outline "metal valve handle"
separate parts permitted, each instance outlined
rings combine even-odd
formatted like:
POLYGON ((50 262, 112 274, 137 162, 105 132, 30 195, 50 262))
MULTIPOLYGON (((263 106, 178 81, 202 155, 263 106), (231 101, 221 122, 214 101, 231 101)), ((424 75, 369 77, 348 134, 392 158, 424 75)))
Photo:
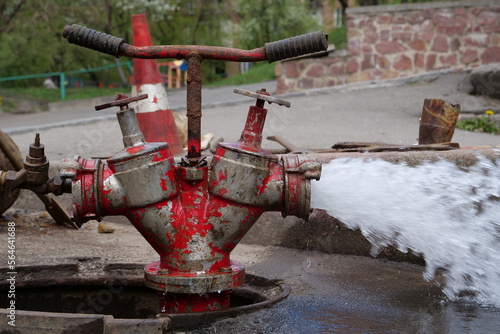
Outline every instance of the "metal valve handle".
POLYGON ((76 44, 93 50, 108 54, 120 58, 119 50, 120 46, 125 43, 124 39, 100 32, 86 27, 74 24, 70 26, 68 24, 63 31, 63 37, 67 39, 69 43, 76 44))
POLYGON ((264 100, 269 102, 270 103, 275 103, 279 105, 284 106, 289 108, 292 104, 290 102, 282 99, 267 95, 257 92, 251 92, 246 90, 235 88, 234 93, 240 94, 246 96, 258 99, 259 100, 264 100))
POLYGON ((328 46, 328 35, 321 31, 313 32, 265 44, 265 52, 269 63, 281 60, 318 52, 327 50, 328 46))
POLYGON ((67 39, 69 43, 74 44, 117 57, 124 56, 135 58, 151 59, 170 58, 176 58, 180 59, 185 58, 193 51, 197 53, 204 59, 212 59, 230 61, 247 61, 251 62, 267 60, 271 63, 272 62, 327 50, 328 46, 328 35, 322 31, 313 32, 273 42, 266 43, 264 47, 251 50, 246 50, 209 46, 185 45, 138 47, 126 43, 124 39, 100 32, 86 27, 74 24, 65 26, 63 33, 63 37, 67 39))
POLYGON ((118 94, 116 100, 113 102, 106 103, 101 105, 95 106, 95 110, 97 111, 108 108, 116 106, 119 106, 121 110, 126 109, 128 108, 128 104, 132 102, 134 102, 148 98, 148 94, 144 94, 133 97, 130 97, 130 98, 123 94, 118 94))

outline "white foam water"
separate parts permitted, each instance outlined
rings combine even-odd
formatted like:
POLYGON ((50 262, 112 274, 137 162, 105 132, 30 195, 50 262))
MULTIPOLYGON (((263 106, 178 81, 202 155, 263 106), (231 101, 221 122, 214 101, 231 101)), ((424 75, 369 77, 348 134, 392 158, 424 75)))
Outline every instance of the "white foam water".
POLYGON ((359 228, 373 246, 371 255, 376 255, 382 247, 393 245, 405 253, 409 249, 423 256, 426 262, 425 279, 432 280, 438 267, 444 269, 445 285, 442 290, 451 301, 469 297, 483 305, 500 307, 500 165, 482 156, 478 156, 478 162, 473 166, 464 168, 443 159, 433 163, 428 162, 412 167, 405 164, 395 164, 379 159, 364 161, 360 159, 336 159, 323 166, 321 180, 312 182, 312 207, 324 210, 353 229, 359 228))

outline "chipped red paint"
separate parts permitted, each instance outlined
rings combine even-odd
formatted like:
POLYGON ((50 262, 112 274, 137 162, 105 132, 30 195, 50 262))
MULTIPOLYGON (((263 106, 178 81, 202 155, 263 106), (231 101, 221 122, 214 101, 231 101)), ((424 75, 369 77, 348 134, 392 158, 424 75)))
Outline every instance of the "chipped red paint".
MULTIPOLYGON (((111 209, 109 201, 106 197, 112 193, 112 189, 101 189, 103 211, 107 214, 124 213, 134 226, 160 255, 160 261, 156 269, 145 267, 148 273, 165 277, 197 277, 201 274, 206 275, 219 275, 226 272, 231 266, 230 254, 239 241, 265 210, 274 208, 237 204, 223 197, 228 191, 225 187, 213 194, 209 189, 208 167, 197 167, 196 179, 190 179, 193 167, 174 166, 165 173, 166 178, 161 178, 161 190, 167 191, 167 180, 179 182, 180 190, 175 196, 171 196, 166 200, 139 208, 130 208, 124 195, 123 202, 123 209, 111 209), (167 229, 152 229, 146 224, 152 215, 168 217, 167 229), (221 226, 226 225, 236 230, 227 236, 217 231, 212 220, 221 226), (196 268, 192 266, 200 257, 203 258, 204 268, 196 268), (223 212, 239 212, 236 222, 232 216, 223 215, 223 212), (199 250, 190 246, 196 240, 199 250), (159 273, 159 268, 167 272, 159 273)), ((229 303, 223 292, 222 294, 208 293, 206 298, 199 298, 198 294, 179 294, 178 298, 168 292, 164 302, 166 312, 194 312, 228 308, 229 303)), ((268 162, 269 174, 263 179, 258 192, 259 196, 264 194, 271 180, 283 181, 283 169, 277 162, 268 162)), ((243 285, 244 279, 244 271, 232 269, 230 289, 243 285)), ((160 151, 151 159, 156 164, 172 160, 168 152, 160 151)), ((218 179, 209 181, 213 187, 228 178, 228 171, 224 170, 217 173, 218 179)), ((111 167, 104 164, 103 182, 114 174, 111 167)), ((84 162, 85 170, 94 171, 95 161, 84 162)), ((164 288, 168 291, 171 286, 155 282, 157 289, 164 288)), ((88 192, 93 182, 90 178, 84 187, 88 192)), ((89 206, 88 210, 94 209, 89 206)))
POLYGON ((210 242, 209 245, 212 250, 211 251, 211 255, 214 256, 215 256, 215 252, 226 255, 228 253, 223 250, 218 248, 219 247, 214 246, 212 242, 210 242))
POLYGON ((143 150, 144 149, 144 145, 139 145, 141 146, 136 146, 128 148, 125 150, 130 154, 134 154, 143 150))
POLYGON ((242 133, 240 141, 245 146, 254 147, 260 149, 262 140, 262 134, 267 114, 267 109, 262 108, 255 106, 250 106, 245 125, 245 127, 242 133))
MULTIPOLYGON (((212 180, 212 187, 216 187, 218 184, 220 182, 227 178, 227 171, 226 169, 225 174, 223 171, 219 171, 218 180, 212 180)), ((226 191, 227 193, 227 190, 226 191)))
MULTIPOLYGON (((102 191, 102 196, 103 206, 107 208, 108 206, 109 208, 111 204, 109 200, 106 196, 113 191, 111 190, 113 189, 109 189, 107 190, 103 188, 102 191)), ((124 202, 125 200, 125 196, 123 196, 124 202)))
POLYGON ((166 180, 162 178, 161 181, 161 187, 163 191, 167 191, 168 189, 167 190, 166 180))
POLYGON ((160 291, 160 304, 162 312, 169 314, 214 311, 230 308, 230 291, 226 291, 219 293, 210 293, 189 295, 174 293, 170 293, 162 294, 160 291))
MULTIPOLYGON (((160 261, 146 266, 145 271, 147 285, 155 289, 166 291, 176 290, 165 296, 163 304, 166 313, 193 312, 229 308, 228 291, 244 283, 244 266, 234 266, 230 258, 231 252, 265 210, 281 210, 285 205, 285 193, 292 209, 298 210, 301 185, 304 180, 301 174, 288 176, 289 184, 285 183, 285 169, 281 160, 260 148, 263 124, 265 120, 266 110, 259 107, 251 107, 240 142, 219 146, 210 167, 191 166, 183 164, 175 165, 168 148, 142 154, 142 148, 128 148, 130 159, 118 160, 116 167, 123 161, 130 163, 135 159, 151 154, 144 164, 154 172, 156 167, 163 175, 151 186, 169 194, 163 194, 161 200, 153 203, 149 202, 133 206, 127 202, 134 201, 134 191, 120 188, 128 185, 121 184, 116 190, 105 188, 116 183, 118 179, 106 182, 109 178, 116 177, 112 158, 111 164, 101 163, 99 168, 96 161, 78 160, 83 167, 78 177, 81 182, 85 199, 83 208, 77 208, 79 214, 96 215, 95 198, 102 198, 100 210, 107 215, 121 214, 126 216, 160 256, 160 261), (183 292, 184 286, 178 284, 178 279, 202 280, 201 289, 207 289, 209 285, 204 279, 217 281, 221 277, 227 277, 221 294, 206 290, 201 298, 198 293, 183 292), (102 179, 96 190, 96 171, 101 167, 102 179), (252 172, 256 181, 248 184, 247 178, 252 172), (247 153, 244 164, 234 160, 241 158, 247 153), (122 192, 126 194, 121 201, 115 197, 122 192), (241 177, 232 179, 228 175, 235 175, 236 170, 241 177), (149 274, 156 279, 147 279, 149 274)), ((192 137, 190 143, 196 145, 196 141, 192 137)), ((136 168, 141 165, 130 164, 136 168)), ((131 184, 132 189, 137 185, 131 184)))
POLYGON ((231 48, 193 45, 165 46, 145 46, 143 47, 131 45, 124 43, 120 47, 120 55, 127 57, 139 59, 159 59, 172 58, 183 59, 187 57, 190 53, 194 52, 198 54, 204 59, 222 60, 226 61, 243 62, 249 62, 262 61, 267 59, 264 47, 250 50, 244 50, 231 48))
POLYGON ((172 169, 168 170, 165 174, 165 176, 167 176, 169 181, 173 183, 174 181, 175 183, 175 171, 172 169))
POLYGON ((154 162, 158 162, 162 161, 166 159, 171 159, 171 156, 169 151, 165 149, 158 151, 158 154, 154 155, 152 161, 154 162))

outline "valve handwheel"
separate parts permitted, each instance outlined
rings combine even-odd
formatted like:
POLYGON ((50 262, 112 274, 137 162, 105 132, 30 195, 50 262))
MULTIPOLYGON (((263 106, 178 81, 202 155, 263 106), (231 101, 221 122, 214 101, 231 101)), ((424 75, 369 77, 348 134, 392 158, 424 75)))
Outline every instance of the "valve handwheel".
POLYGON ((237 88, 235 88, 233 92, 239 94, 244 95, 250 97, 255 98, 258 100, 264 100, 269 102, 270 103, 275 103, 279 105, 284 106, 289 108, 292 104, 288 101, 268 95, 269 94, 265 92, 265 89, 256 92, 252 92, 245 90, 237 88))
POLYGON ((128 104, 134 102, 142 100, 148 98, 148 94, 144 94, 133 97, 130 97, 130 98, 123 94, 117 94, 117 97, 114 102, 107 103, 100 105, 94 107, 96 111, 116 106, 120 107, 121 110, 128 109, 128 104))

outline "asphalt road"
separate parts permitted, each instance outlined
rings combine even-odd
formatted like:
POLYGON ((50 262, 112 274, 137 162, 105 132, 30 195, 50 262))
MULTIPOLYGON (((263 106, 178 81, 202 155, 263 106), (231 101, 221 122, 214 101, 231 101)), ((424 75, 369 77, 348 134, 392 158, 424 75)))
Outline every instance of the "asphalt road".
MULTIPOLYGON (((468 73, 437 72, 409 78, 352 84, 280 96, 291 102, 291 108, 280 107, 274 104, 266 105, 269 110, 264 131, 264 138, 273 135, 282 136, 296 146, 303 149, 322 149, 330 147, 337 142, 352 141, 370 142, 379 141, 395 144, 416 144, 419 130, 419 120, 425 98, 440 98, 462 106, 462 110, 496 108, 500 106, 499 100, 469 95, 458 90, 458 86, 466 77, 468 73)), ((33 139, 35 132, 39 131, 48 156, 52 161, 78 154, 85 156, 108 156, 122 149, 121 134, 112 109, 100 113, 94 111, 94 100, 75 103, 62 103, 53 107, 54 111, 30 114, 0 114, 0 128, 11 135, 24 155, 33 139)), ((214 133, 215 138, 223 137, 225 141, 237 141, 243 128, 249 105, 255 104, 252 99, 232 93, 234 87, 203 88, 203 104, 202 133, 214 133)), ((452 140, 465 146, 500 145, 500 136, 457 130, 452 140)), ((185 112, 185 90, 168 91, 170 105, 174 111, 185 112)), ((276 81, 238 87, 253 91, 264 87, 273 93, 276 88, 276 81)), ((278 148, 278 144, 264 139, 262 146, 266 148, 278 148)))

